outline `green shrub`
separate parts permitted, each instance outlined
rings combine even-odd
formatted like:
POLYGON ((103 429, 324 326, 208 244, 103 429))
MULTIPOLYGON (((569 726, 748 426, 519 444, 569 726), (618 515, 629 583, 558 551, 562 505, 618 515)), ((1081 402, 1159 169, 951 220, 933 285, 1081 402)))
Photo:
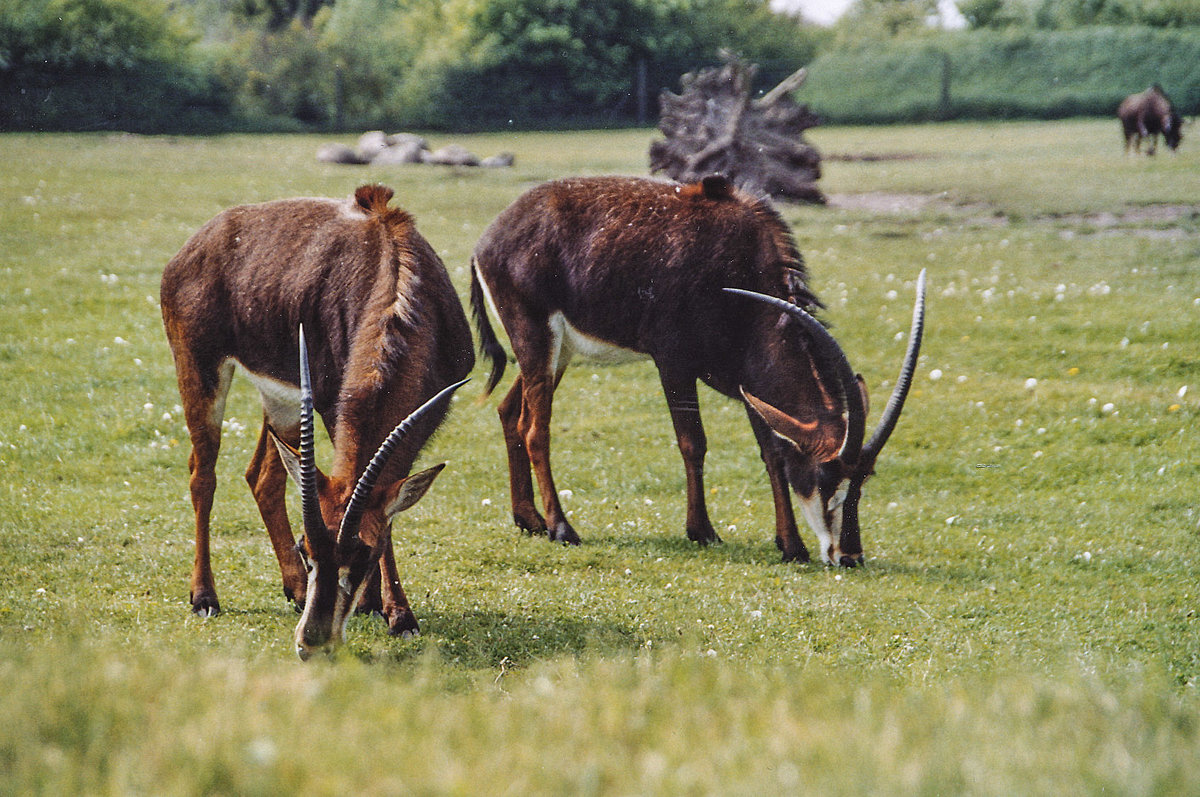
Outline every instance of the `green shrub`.
POLYGON ((1163 30, 1136 27, 1043 31, 979 31, 950 33, 913 40, 869 44, 825 53, 813 63, 801 98, 832 122, 924 121, 937 118, 1061 118, 1066 116, 1111 114, 1122 98, 1155 82, 1162 83, 1178 107, 1191 114, 1200 106, 1200 29, 1163 30), (943 70, 949 65, 948 103, 943 103, 943 70))
POLYGON ((119 129, 140 132, 212 128, 225 113, 225 104, 214 83, 191 53, 192 36, 163 2, 156 0, 0 0, 0 109, 0 129, 119 129))

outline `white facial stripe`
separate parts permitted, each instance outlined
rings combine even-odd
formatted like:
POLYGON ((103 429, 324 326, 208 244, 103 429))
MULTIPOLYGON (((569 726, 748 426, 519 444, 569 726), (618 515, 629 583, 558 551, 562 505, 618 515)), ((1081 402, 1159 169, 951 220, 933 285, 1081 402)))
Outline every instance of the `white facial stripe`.
POLYGON ((821 557, 828 562, 831 537, 825 522, 824 506, 818 492, 815 491, 813 495, 808 497, 801 497, 799 502, 802 514, 812 530, 817 535, 821 557))
POLYGON ((848 494, 849 481, 844 479, 827 503, 823 502, 818 490, 808 497, 798 497, 802 514, 817 537, 822 557, 827 564, 838 564, 840 539, 843 517, 842 507, 848 494), (827 512, 829 521, 827 525, 827 512))
POLYGON ((835 492, 831 497, 828 503, 828 511, 832 512, 840 508, 844 503, 848 494, 849 481, 843 481, 835 492))
MULTIPOLYGON (((349 567, 339 567, 338 572, 338 592, 335 599, 333 636, 328 640, 327 645, 339 644, 345 636, 345 631, 354 608, 358 603, 368 581, 365 577, 353 594, 349 590, 349 567)), ((308 599, 296 630, 296 644, 302 647, 302 633, 309 620, 315 601, 318 566, 314 561, 308 575, 308 599)))
POLYGON ((345 636, 345 630, 352 615, 364 592, 369 579, 364 577, 356 589, 351 594, 349 575, 350 571, 348 567, 341 567, 339 571, 339 590, 336 619, 340 617, 340 621, 337 625, 337 634, 336 641, 341 641, 345 636))
POLYGON ((314 604, 312 598, 316 593, 317 567, 314 562, 308 572, 308 583, 307 594, 308 598, 295 631, 295 642, 298 648, 304 648, 303 635, 303 629, 307 627, 314 604))

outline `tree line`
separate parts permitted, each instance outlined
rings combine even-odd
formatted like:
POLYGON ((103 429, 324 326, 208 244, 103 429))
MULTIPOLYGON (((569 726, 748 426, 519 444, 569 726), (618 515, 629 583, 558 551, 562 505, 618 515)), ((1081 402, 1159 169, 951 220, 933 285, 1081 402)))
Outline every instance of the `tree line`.
MULTIPOLYGON (((653 123, 661 89, 678 90, 680 75, 717 62, 718 49, 728 49, 761 66, 759 80, 765 89, 800 65, 845 64, 862 53, 927 52, 931 44, 953 36, 1006 46, 997 36, 1038 36, 1110 26, 1187 36, 1200 32, 1200 5, 1193 0, 959 0, 972 30, 952 33, 931 29, 937 0, 857 0, 839 24, 825 29, 772 10, 767 0, 400 0, 0 0, 0 129, 117 129, 141 132, 188 132, 382 128, 472 129, 653 123)), ((837 81, 835 70, 825 70, 813 107, 838 119, 837 101, 824 110, 816 98, 871 94, 872 83, 837 81)), ((876 100, 886 100, 892 89, 876 88, 876 100)))
POLYGON ((206 128, 293 129, 373 126, 464 129, 488 127, 627 123, 653 112, 658 89, 678 85, 679 75, 715 60, 721 46, 755 60, 784 71, 812 60, 823 32, 771 11, 766 0, 413 0, 175 0, 0 0, 0 110, 2 127, 173 129, 183 124, 206 128))

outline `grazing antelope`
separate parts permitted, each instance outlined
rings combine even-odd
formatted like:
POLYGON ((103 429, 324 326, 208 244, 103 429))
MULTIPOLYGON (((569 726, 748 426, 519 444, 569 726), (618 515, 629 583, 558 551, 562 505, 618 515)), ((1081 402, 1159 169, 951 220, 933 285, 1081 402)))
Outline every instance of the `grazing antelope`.
POLYGON ((225 401, 236 365, 240 365, 262 395, 264 425, 246 475, 279 562, 285 596, 304 608, 295 641, 301 658, 340 642, 348 616, 355 608, 381 612, 392 634, 416 633, 419 627, 398 579, 390 532, 391 519, 422 496, 441 466, 406 477, 420 450, 445 416, 449 402, 443 388, 464 378, 475 364, 470 329, 444 265, 404 211, 387 206, 394 192, 382 186, 363 186, 351 200, 291 199, 231 208, 205 224, 168 263, 162 279, 161 305, 192 446, 189 462, 196 544, 190 599, 194 613, 207 617, 220 611, 210 560, 210 522, 225 401), (321 415, 335 448, 329 476, 316 472, 301 405, 307 402, 321 415), (285 495, 289 469, 301 484, 305 534, 297 546, 286 512, 285 495), (299 363, 308 361, 301 328, 314 340, 312 380, 299 363), (409 416, 432 396, 438 399, 409 416))
POLYGON ((822 306, 806 285, 806 269, 788 228, 767 201, 750 197, 715 175, 689 186, 639 178, 606 177, 559 180, 530 189, 497 217, 476 246, 472 271, 471 302, 484 354, 493 362, 487 393, 502 377, 506 358, 488 319, 487 304, 508 333, 520 372, 498 409, 507 445, 514 521, 521 528, 570 545, 580 541, 562 509, 551 471, 549 423, 553 393, 573 355, 632 354, 651 358, 657 367, 685 467, 687 490, 686 536, 701 544, 720 542, 705 507, 703 467, 707 444, 698 408, 697 379, 725 395, 743 400, 769 476, 775 506, 776 542, 785 560, 808 561, 809 554, 797 531, 788 485, 794 490, 826 563, 853 566, 862 560, 857 507, 862 487, 899 417, 916 364, 924 320, 924 278, 919 279, 913 325, 902 371, 877 430, 864 446, 866 391, 835 340, 808 312, 822 306), (531 465, 537 479, 546 516, 534 506, 531 465))
POLYGON ((1181 144, 1183 120, 1159 84, 1155 83, 1143 92, 1126 97, 1118 107, 1117 114, 1122 124, 1126 152, 1140 153, 1143 139, 1149 139, 1147 155, 1155 155, 1159 132, 1163 135, 1165 143, 1173 151, 1181 144))

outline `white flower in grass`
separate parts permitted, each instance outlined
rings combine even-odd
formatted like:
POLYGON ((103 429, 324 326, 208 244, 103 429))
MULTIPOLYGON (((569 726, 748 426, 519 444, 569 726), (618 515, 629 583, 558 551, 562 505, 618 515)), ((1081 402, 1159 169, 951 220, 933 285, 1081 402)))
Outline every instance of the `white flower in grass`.
POLYGON ((1032 391, 1036 389, 1038 385, 1038 379, 1031 377, 1025 380, 1024 385, 1025 390, 1032 391))

